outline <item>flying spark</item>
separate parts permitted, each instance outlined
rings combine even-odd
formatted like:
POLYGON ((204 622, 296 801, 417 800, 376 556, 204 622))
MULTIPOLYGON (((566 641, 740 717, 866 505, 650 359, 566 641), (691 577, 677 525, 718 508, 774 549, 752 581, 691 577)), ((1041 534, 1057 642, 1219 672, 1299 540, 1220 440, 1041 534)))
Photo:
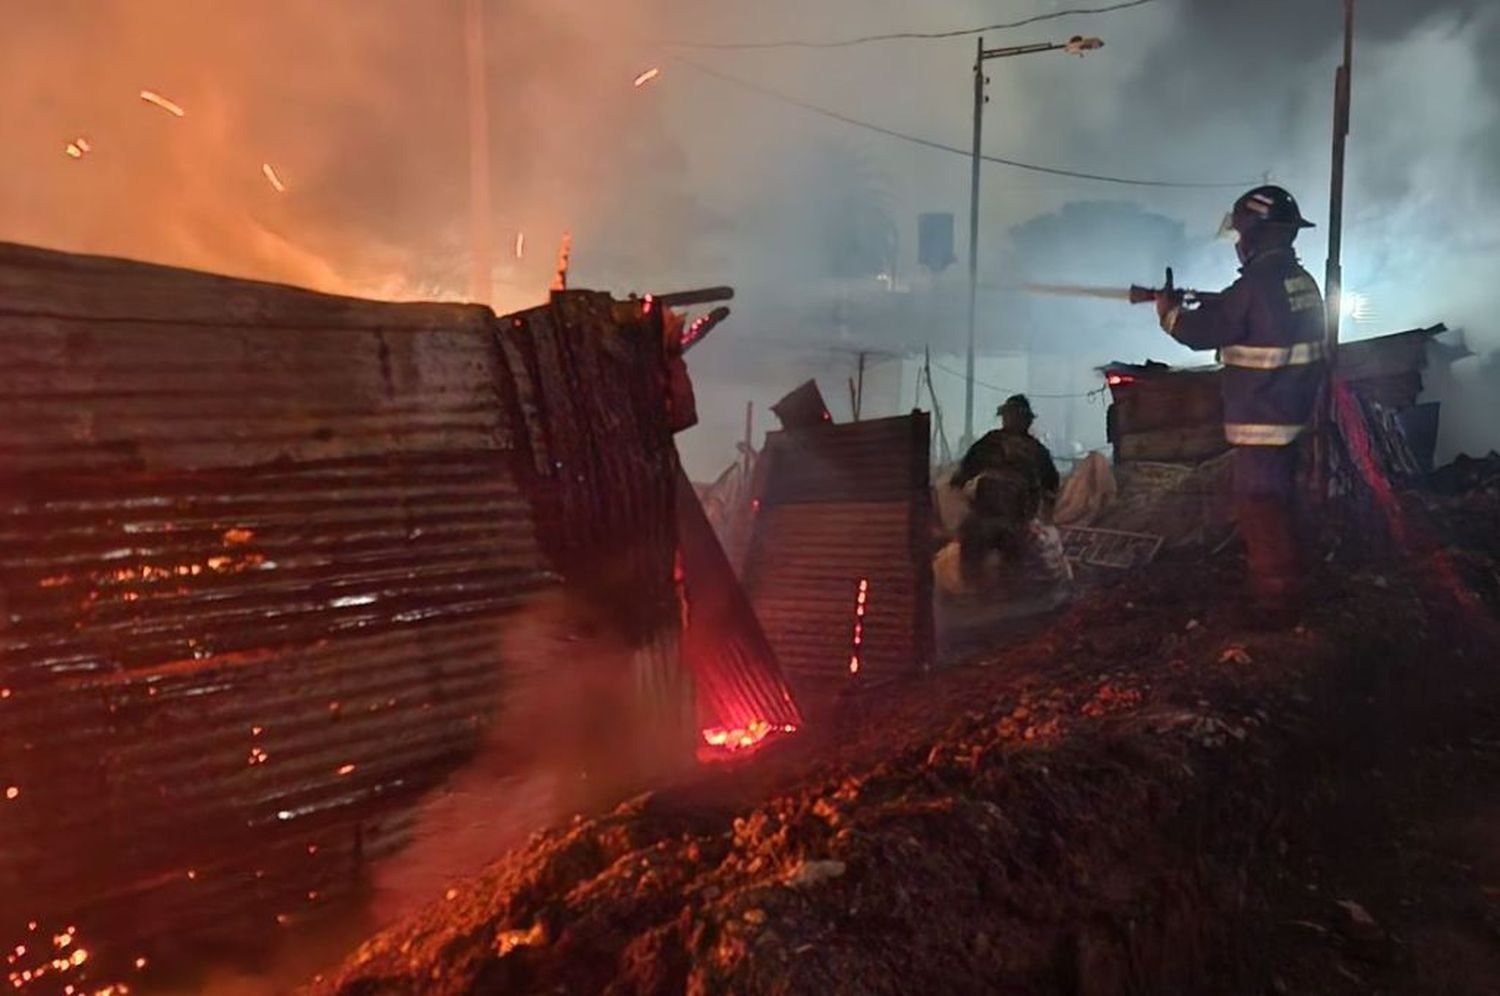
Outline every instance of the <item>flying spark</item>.
POLYGON ((636 77, 633 85, 637 88, 642 87, 659 77, 661 71, 659 67, 652 67, 636 77))
POLYGON ((524 258, 525 242, 525 236, 523 232, 517 232, 514 251, 517 259, 524 258))
POLYGON ((286 188, 273 166, 268 163, 263 163, 261 169, 262 172, 272 187, 279 193, 284 193, 286 188))
POLYGON ((66 145, 66 153, 69 157, 80 160, 83 156, 91 151, 91 146, 86 138, 80 137, 66 145))
POLYGON ((140 95, 141 99, 166 111, 177 117, 185 117, 185 111, 181 106, 157 93, 150 90, 141 90, 140 95))

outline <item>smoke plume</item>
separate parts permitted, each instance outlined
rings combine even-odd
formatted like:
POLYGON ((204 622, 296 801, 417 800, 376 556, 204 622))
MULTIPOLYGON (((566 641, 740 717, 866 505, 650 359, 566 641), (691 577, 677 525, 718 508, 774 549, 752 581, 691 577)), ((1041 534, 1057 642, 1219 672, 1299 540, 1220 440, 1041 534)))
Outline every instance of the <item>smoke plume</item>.
MULTIPOLYGON (((709 48, 676 44, 833 40, 894 31, 941 31, 1062 10, 1074 0, 941 0, 916 6, 892 0, 767 1, 747 6, 648 0, 566 5, 543 0, 480 0, 485 12, 495 303, 502 311, 542 300, 564 231, 573 234, 573 284, 636 292, 726 282, 740 288, 735 317, 691 357, 705 426, 682 440, 694 473, 706 478, 731 459, 745 399, 768 403, 806 374, 827 377, 826 395, 841 399, 854 352, 962 352, 963 313, 939 305, 963 295, 963 265, 930 275, 916 267, 916 214, 953 212, 963 258, 969 175, 965 156, 901 139, 902 134, 962 149, 969 143, 973 36, 837 47, 709 48), (894 287, 901 307, 867 300, 894 287)), ((0 0, 6 30, 0 40, 0 238, 181 264, 337 291, 392 297, 465 297, 471 278, 465 0, 198 0, 0 0), (182 118, 139 98, 145 89, 182 106, 182 118)), ((1155 280, 1172 263, 1184 284, 1212 288, 1233 278, 1233 254, 1211 237, 1237 186, 1270 178, 1291 188, 1318 222, 1326 222, 1331 99, 1342 25, 1339 0, 1160 0, 1133 8, 986 33, 989 46, 1098 34, 1107 46, 1082 60, 1054 53, 991 62, 984 149, 994 155, 1134 179, 1224 182, 1226 187, 1141 187, 985 166, 981 210, 981 351, 1047 347, 1080 366, 1112 359, 1187 359, 1137 312, 1023 301, 1013 290, 1024 281, 1117 285, 1155 280), (1029 239, 1044 218, 1063 235, 1050 250, 1029 239)), ((1349 172, 1346 284, 1369 299, 1375 321, 1350 330, 1360 336, 1443 321, 1464 328, 1477 352, 1495 349, 1493 272, 1500 250, 1492 222, 1500 205, 1500 12, 1486 0, 1361 0, 1349 172)), ((1300 243, 1311 270, 1322 272, 1325 224, 1300 243)))

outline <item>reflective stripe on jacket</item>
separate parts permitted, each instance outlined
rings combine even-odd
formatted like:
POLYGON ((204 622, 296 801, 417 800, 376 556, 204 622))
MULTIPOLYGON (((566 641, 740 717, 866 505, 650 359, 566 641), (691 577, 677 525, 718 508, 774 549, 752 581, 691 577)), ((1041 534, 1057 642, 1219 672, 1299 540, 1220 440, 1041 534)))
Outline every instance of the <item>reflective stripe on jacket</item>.
POLYGON ((1315 281, 1300 265, 1289 246, 1259 253, 1242 268, 1240 278, 1218 298, 1207 301, 1196 309, 1176 308, 1166 316, 1162 326, 1176 339, 1191 348, 1219 350, 1224 367, 1222 378, 1226 440, 1239 446, 1285 446, 1294 442, 1310 422, 1317 393, 1325 377, 1325 316, 1322 296, 1315 281))

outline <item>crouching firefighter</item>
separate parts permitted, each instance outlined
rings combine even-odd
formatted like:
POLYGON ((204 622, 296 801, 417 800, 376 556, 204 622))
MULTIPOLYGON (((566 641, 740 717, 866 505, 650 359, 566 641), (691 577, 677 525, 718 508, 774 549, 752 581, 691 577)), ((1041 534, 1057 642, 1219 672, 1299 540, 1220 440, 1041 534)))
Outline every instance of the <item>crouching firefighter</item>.
POLYGON ((1234 448, 1233 471, 1236 517, 1248 551, 1250 589, 1260 611, 1284 621, 1305 581, 1305 566, 1296 530, 1297 474, 1301 439, 1308 433, 1321 387, 1325 382, 1326 320, 1322 295, 1316 282, 1301 265, 1292 247, 1301 229, 1315 227, 1304 219, 1294 198, 1281 187, 1262 186, 1238 198, 1225 222, 1226 233, 1234 233, 1241 277, 1221 295, 1204 299, 1195 309, 1185 305, 1181 295, 1169 289, 1157 295, 1156 303, 1163 330, 1191 349, 1217 349, 1223 366, 1222 387, 1226 439, 1234 448))
POLYGON ((988 432, 969 449, 949 485, 970 495, 970 510, 959 530, 960 562, 964 584, 977 587, 982 581, 988 554, 997 550, 1009 560, 1020 560, 1029 537, 1031 524, 1042 510, 1050 510, 1059 490, 1059 476, 1049 450, 1030 433, 1036 417, 1025 395, 1013 395, 996 410, 1003 423, 1001 429, 988 432))

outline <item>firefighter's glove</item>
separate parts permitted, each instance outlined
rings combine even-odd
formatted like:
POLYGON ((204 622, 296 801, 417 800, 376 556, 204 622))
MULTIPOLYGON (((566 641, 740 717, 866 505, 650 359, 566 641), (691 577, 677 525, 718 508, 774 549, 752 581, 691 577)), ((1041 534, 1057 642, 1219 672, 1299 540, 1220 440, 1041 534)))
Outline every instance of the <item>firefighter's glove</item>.
POLYGON ((1156 294, 1155 301, 1156 309, 1161 327, 1170 334, 1174 330, 1178 316, 1184 304, 1184 299, 1182 293, 1175 291, 1161 291, 1156 294))

